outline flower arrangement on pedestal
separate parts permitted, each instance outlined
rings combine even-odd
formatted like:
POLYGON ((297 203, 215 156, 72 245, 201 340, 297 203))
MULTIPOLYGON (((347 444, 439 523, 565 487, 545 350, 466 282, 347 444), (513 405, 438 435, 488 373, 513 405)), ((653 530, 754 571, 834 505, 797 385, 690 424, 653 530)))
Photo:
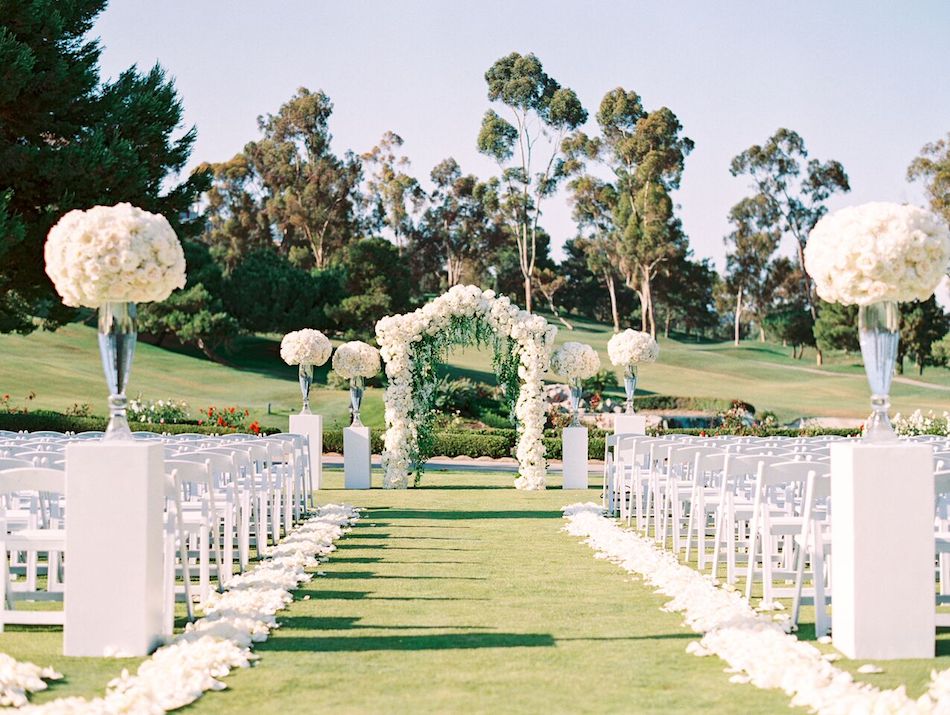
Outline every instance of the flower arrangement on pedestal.
POLYGON ((582 380, 594 376, 600 368, 601 363, 600 358, 596 351, 589 345, 577 342, 566 342, 553 353, 551 360, 551 371, 567 378, 569 382, 571 401, 572 426, 579 426, 579 403, 582 391, 582 380))
POLYGON ((631 415, 635 412, 633 404, 638 373, 638 364, 655 362, 659 355, 659 347, 657 342, 649 333, 628 329, 611 336, 607 346, 608 354, 613 365, 624 368, 624 384, 626 396, 626 413, 631 415))
POLYGON ((822 218, 811 231, 805 250, 805 268, 814 281, 817 293, 825 301, 859 306, 859 338, 866 371, 872 392, 872 413, 865 425, 865 439, 874 442, 895 440, 896 436, 888 418, 889 394, 899 339, 899 316, 898 303, 929 299, 950 265, 950 231, 930 212, 916 206, 874 202, 840 210, 822 218))
POLYGON ((303 329, 286 334, 282 339, 280 347, 281 358, 289 365, 299 365, 298 375, 302 397, 302 408, 300 414, 311 414, 309 403, 309 395, 313 380, 313 367, 323 365, 331 354, 332 346, 329 340, 322 332, 312 329, 303 329))
POLYGON ((385 397, 386 430, 383 453, 384 487, 406 488, 410 470, 419 470, 432 443, 432 408, 435 377, 432 367, 452 345, 480 343, 493 345, 495 369, 518 424, 519 438, 516 452, 520 473, 514 485, 520 489, 544 489, 546 468, 543 434, 545 415, 543 378, 548 368, 550 352, 557 330, 542 317, 520 310, 505 297, 496 297, 493 291, 471 286, 455 286, 446 293, 418 310, 402 315, 385 317, 376 324, 376 333, 388 379, 385 397))
POLYGON ((135 303, 165 300, 175 288, 184 288, 186 279, 184 254, 178 238, 164 216, 150 213, 125 202, 110 207, 97 206, 85 211, 77 210, 68 212, 50 229, 44 250, 47 273, 66 306, 98 308, 98 335, 101 358, 109 389, 110 420, 104 437, 108 440, 132 438, 126 415, 127 398, 125 394, 137 337, 135 303))
POLYGON ((376 348, 364 342, 358 341, 352 341, 339 346, 334 354, 332 363, 334 371, 344 378, 350 380, 350 392, 352 419, 352 426, 361 426, 360 413, 360 408, 364 390, 364 380, 377 375, 381 367, 380 353, 376 348))

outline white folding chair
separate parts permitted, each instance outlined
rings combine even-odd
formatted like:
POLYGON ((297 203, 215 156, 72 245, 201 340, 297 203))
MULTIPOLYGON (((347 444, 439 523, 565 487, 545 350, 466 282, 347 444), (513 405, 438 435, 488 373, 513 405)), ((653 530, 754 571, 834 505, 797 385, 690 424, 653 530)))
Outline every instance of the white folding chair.
POLYGON ((61 519, 51 519, 48 514, 39 513, 44 502, 62 499, 65 491, 65 473, 61 470, 32 467, 23 467, 0 471, 0 553, 3 567, 0 571, 0 593, 2 605, 0 612, 0 631, 7 624, 44 625, 64 624, 63 610, 15 609, 15 600, 37 600, 61 601, 63 597, 63 555, 66 549, 64 524, 61 519), (38 495, 36 501, 29 497, 36 511, 28 523, 11 529, 7 505, 25 493, 38 495), (11 581, 11 559, 16 560, 20 554, 25 555, 25 582, 11 581), (40 553, 47 554, 46 566, 47 586, 45 590, 38 589, 38 577, 44 568, 39 562, 40 553))

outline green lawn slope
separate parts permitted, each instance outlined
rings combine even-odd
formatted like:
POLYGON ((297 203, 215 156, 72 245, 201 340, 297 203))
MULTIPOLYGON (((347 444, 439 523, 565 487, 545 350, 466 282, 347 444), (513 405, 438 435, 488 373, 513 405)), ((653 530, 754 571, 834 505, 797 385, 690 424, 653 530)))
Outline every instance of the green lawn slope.
MULTIPOLYGON (((644 393, 745 400, 761 410, 774 410, 784 422, 807 416, 862 418, 868 410, 868 390, 859 355, 832 355, 824 368, 815 368, 813 355, 797 361, 781 345, 748 341, 735 348, 732 344, 661 338, 661 360, 641 369, 639 389, 644 393)), ((241 337, 223 357, 228 364, 216 364, 197 352, 165 349, 142 343, 138 345, 128 390, 130 397, 139 394, 148 399, 184 399, 195 412, 210 405, 246 407, 265 426, 285 427, 288 414, 300 409, 296 370, 279 360, 279 335, 241 337)), ((99 360, 94 328, 74 323, 54 333, 39 331, 29 336, 0 335, 0 394, 10 393, 12 405, 63 411, 77 404, 88 404, 98 415, 105 412, 105 385, 99 360), (24 397, 33 391, 36 396, 28 404, 24 397)), ((950 369, 929 367, 922 378, 910 374, 897 380, 892 391, 893 411, 932 410, 940 412, 950 407, 950 369)), ((328 365, 316 371, 312 407, 327 418, 328 426, 346 424, 348 401, 346 391, 326 389, 328 365)), ((445 368, 449 374, 494 382, 489 351, 470 347, 454 350, 445 368)), ((610 326, 574 319, 575 330, 559 329, 558 344, 572 339, 593 345, 601 355, 605 368, 610 366, 605 347, 612 332, 610 326)), ((368 389, 364 402, 363 421, 376 428, 383 425, 382 395, 379 389, 368 389)))

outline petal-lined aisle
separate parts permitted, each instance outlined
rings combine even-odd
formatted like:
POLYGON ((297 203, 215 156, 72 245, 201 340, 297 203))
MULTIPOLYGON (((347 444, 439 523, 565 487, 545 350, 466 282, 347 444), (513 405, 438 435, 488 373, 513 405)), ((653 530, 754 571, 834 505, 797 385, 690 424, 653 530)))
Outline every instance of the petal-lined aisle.
POLYGON ((429 475, 421 489, 351 493, 321 493, 321 499, 338 501, 345 496, 367 508, 360 521, 321 569, 325 574, 304 587, 270 639, 255 650, 262 658, 255 668, 239 671, 228 679, 229 690, 193 705, 195 712, 287 712, 311 709, 329 712, 550 712, 762 712, 786 710, 788 701, 782 694, 736 688, 723 674, 721 663, 687 655, 686 644, 697 636, 681 626, 681 617, 659 610, 665 601, 606 562, 591 559, 589 549, 560 531, 563 524, 560 507, 570 499, 558 489, 527 494, 510 488, 510 475, 429 475))

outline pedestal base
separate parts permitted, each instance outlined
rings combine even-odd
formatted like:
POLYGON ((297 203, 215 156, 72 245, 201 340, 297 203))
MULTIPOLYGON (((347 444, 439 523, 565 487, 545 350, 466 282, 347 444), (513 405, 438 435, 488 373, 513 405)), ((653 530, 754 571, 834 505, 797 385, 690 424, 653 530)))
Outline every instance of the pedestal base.
POLYGON ((578 426, 564 428, 562 436, 563 489, 588 489, 588 430, 584 427, 578 426))
POLYGON ((322 473, 322 426, 323 422, 322 415, 310 414, 290 415, 289 426, 289 431, 294 434, 307 435, 309 443, 309 461, 313 490, 321 489, 322 473))
POLYGON ((614 421, 614 434, 646 435, 646 417, 635 414, 622 414, 615 415, 614 421))
POLYGON ((358 427, 348 427, 343 430, 344 454, 344 485, 346 489, 371 489, 371 448, 370 429, 364 425, 358 427))
POLYGON ((161 642, 163 624, 163 548, 164 458, 162 445, 130 442, 68 444, 66 452, 66 568, 64 600, 65 619, 63 653, 68 656, 101 656, 120 653, 129 656, 146 656, 161 642))
POLYGON ((833 590, 832 603, 832 634, 835 647, 851 659, 933 658, 935 654, 934 494, 933 455, 930 446, 897 443, 892 445, 838 444, 831 445, 832 545, 833 590))

